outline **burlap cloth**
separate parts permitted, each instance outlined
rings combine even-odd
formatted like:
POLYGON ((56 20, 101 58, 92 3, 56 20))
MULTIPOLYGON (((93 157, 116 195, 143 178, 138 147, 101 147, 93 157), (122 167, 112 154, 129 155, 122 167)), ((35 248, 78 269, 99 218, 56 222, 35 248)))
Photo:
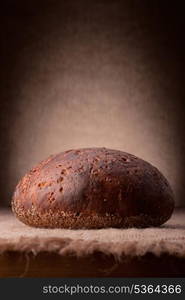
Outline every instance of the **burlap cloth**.
POLYGON ((141 256, 145 255, 147 253, 152 253, 158 256, 165 253, 181 257, 185 257, 185 210, 176 210, 170 220, 162 226, 157 228, 137 229, 113 229, 113 228, 97 230, 75 230, 53 229, 42 229, 32 228, 23 224, 14 217, 11 211, 1 211, 0 216, 0 253, 7 251, 31 252, 35 254, 44 251, 57 253, 61 255, 71 254, 79 256, 91 254, 97 250, 106 254, 112 254, 117 259, 121 258, 122 255, 141 256))

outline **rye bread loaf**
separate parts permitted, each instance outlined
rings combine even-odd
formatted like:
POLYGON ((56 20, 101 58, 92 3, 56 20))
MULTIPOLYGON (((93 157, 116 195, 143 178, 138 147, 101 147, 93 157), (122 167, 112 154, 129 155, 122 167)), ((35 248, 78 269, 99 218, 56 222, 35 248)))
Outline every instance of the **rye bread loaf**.
POLYGON ((169 219, 174 209, 174 204, 173 193, 167 180, 159 171, 159 170, 147 162, 132 155, 121 151, 102 148, 88 148, 86 149, 70 150, 54 155, 43 161, 27 173, 18 184, 14 193, 12 203, 12 208, 16 216, 23 222, 31 226, 53 228, 71 228, 75 229, 84 228, 99 228, 114 227, 118 228, 159 226, 169 219))

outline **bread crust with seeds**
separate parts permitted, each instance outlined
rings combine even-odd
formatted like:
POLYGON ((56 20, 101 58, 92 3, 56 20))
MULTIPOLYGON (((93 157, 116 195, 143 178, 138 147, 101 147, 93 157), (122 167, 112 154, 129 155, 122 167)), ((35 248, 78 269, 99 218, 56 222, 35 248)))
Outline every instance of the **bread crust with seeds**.
POLYGON ((69 150, 50 157, 39 164, 24 176, 17 186, 12 201, 12 207, 13 211, 19 220, 30 226, 52 228, 71 228, 75 229, 84 228, 91 229, 113 227, 119 228, 159 226, 169 219, 174 209, 174 199, 172 190, 168 182, 158 169, 147 162, 131 154, 117 150, 102 148, 87 148, 85 149, 69 150))

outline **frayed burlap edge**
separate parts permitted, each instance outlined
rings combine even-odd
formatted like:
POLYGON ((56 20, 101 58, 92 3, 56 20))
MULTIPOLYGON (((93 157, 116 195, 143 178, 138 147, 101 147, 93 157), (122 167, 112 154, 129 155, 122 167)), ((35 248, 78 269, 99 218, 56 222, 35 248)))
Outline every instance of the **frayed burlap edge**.
POLYGON ((116 260, 120 260, 124 256, 143 256, 148 253, 151 253, 157 256, 164 254, 172 255, 178 257, 185 257, 185 244, 183 240, 178 241, 174 240, 160 240, 149 242, 143 240, 135 241, 125 241, 122 243, 100 243, 95 240, 93 241, 75 240, 68 238, 43 238, 41 239, 37 237, 32 238, 20 237, 16 242, 5 239, 0 239, 0 252, 1 254, 7 251, 16 251, 28 253, 32 253, 36 255, 41 252, 56 253, 60 255, 74 255, 78 257, 91 255, 96 252, 101 252, 106 255, 113 255, 116 260))

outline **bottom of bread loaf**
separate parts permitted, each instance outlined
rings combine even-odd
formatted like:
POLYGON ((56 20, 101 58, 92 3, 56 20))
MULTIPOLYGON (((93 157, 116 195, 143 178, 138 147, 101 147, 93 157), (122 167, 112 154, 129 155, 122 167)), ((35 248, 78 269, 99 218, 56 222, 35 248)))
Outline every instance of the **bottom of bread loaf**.
POLYGON ((30 226, 36 227, 51 228, 79 229, 93 229, 108 228, 112 227, 117 228, 126 228, 133 227, 142 228, 147 227, 158 226, 164 223, 168 218, 168 216, 164 216, 158 218, 143 214, 135 216, 123 217, 116 215, 106 213, 105 215, 91 214, 84 214, 60 211, 54 212, 51 210, 44 212, 36 211, 33 207, 26 210, 21 207, 16 207, 16 211, 14 211, 19 220, 26 224, 30 226))

